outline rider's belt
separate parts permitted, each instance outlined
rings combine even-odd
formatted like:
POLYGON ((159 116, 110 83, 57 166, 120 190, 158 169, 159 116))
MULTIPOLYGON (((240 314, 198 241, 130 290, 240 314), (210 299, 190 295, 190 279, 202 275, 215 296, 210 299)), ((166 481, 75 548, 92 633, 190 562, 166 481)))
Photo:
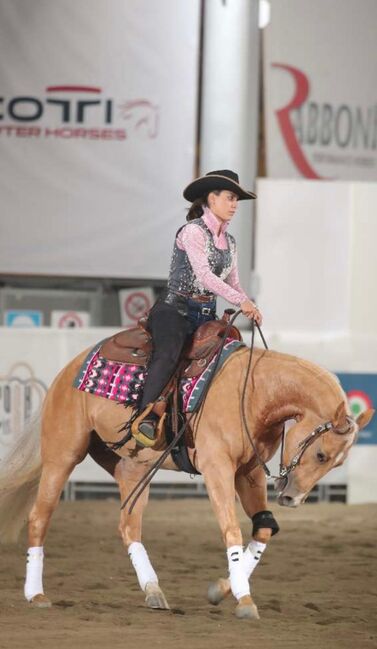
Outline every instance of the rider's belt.
POLYGON ((198 294, 195 294, 191 295, 187 295, 187 297, 197 302, 207 303, 216 300, 215 295, 211 294, 206 295, 198 294))

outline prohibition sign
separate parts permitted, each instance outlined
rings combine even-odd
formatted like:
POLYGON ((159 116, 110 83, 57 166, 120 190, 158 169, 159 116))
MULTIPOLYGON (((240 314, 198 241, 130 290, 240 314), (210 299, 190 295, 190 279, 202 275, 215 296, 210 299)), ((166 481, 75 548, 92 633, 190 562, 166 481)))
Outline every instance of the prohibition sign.
POLYGON ((67 328, 81 327, 83 326, 83 322, 80 316, 76 313, 72 311, 70 311, 61 316, 58 323, 58 327, 67 328))
POLYGON ((140 318, 150 309, 151 303, 149 297, 144 293, 139 291, 130 293, 125 301, 124 308, 125 312, 129 319, 137 321, 140 318))

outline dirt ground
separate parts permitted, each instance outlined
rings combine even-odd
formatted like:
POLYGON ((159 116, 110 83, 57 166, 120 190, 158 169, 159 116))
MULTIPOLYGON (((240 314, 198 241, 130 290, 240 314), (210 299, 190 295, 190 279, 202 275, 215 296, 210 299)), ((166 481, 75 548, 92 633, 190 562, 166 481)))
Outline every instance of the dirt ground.
MULTIPOLYGON (((18 546, 5 546, 0 549, 1 600, 0 605, 0 649, 82 649, 160 647, 164 648, 221 649, 261 646, 265 649, 365 649, 377 648, 377 571, 376 566, 377 506, 316 505, 308 504, 296 510, 272 507, 282 531, 275 537, 254 574, 252 590, 261 616, 260 621, 237 620, 234 614, 235 601, 230 597, 217 608, 206 602, 207 583, 226 574, 226 559, 216 522, 207 500, 151 501, 145 517, 144 541, 171 607, 170 612, 145 609, 143 596, 117 533, 119 503, 112 501, 62 503, 54 516, 45 550, 45 590, 55 605, 50 609, 33 609, 23 600, 25 533, 18 546)), ((240 511, 244 538, 248 539, 251 525, 240 511)))

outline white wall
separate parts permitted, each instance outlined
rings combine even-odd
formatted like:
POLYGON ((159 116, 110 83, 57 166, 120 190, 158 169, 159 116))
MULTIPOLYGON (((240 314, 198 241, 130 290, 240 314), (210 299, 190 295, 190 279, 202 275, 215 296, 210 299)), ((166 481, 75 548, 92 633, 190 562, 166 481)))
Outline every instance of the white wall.
MULTIPOLYGON (((256 263, 260 281, 260 293, 257 300, 264 316, 263 330, 270 348, 305 358, 338 373, 377 374, 377 256, 375 250, 377 238, 377 183, 361 183, 260 179, 257 186, 258 201, 256 263)), ((351 450, 347 464, 337 476, 347 477, 349 502, 377 502, 377 486, 370 467, 377 463, 377 445, 364 443, 351 450)), ((373 404, 377 407, 377 394, 369 394, 373 404)), ((376 425, 373 419, 369 428, 375 432, 376 425)), ((334 479, 335 471, 327 479, 334 479)))
POLYGON ((377 198, 377 183, 358 183, 260 179, 257 186, 258 201, 257 226, 256 264, 260 282, 259 304, 265 316, 265 328, 271 335, 284 336, 305 335, 322 342, 332 335, 341 339, 351 334, 357 337, 366 334, 373 336, 377 331, 377 294, 375 288, 377 273, 377 257, 374 251, 374 243, 377 239, 377 213, 375 209, 377 198))

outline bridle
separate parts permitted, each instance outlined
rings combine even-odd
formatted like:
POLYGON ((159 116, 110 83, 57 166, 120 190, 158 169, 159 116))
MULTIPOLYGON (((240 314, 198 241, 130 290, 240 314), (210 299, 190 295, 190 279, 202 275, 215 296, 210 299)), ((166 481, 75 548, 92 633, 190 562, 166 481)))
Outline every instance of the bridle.
POLYGON ((281 450, 280 459, 279 474, 278 478, 287 478, 289 474, 293 471, 300 462, 301 458, 309 446, 317 439, 329 430, 334 429, 333 422, 329 421, 318 426, 302 440, 298 443, 298 451, 289 464, 285 465, 283 461, 286 434, 284 429, 282 435, 281 450))

